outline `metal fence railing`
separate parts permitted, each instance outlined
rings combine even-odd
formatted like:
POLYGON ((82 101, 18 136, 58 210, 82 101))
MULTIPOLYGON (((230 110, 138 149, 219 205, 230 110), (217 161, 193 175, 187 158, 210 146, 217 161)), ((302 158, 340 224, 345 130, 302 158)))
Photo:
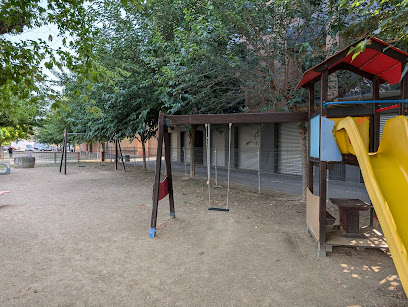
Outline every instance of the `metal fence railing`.
MULTIPOLYGON (((227 173, 228 159, 230 159, 230 178, 231 182, 255 188, 259 191, 266 190, 272 190, 301 195, 302 190, 302 166, 300 149, 293 149, 285 151, 264 151, 257 149, 232 149, 230 156, 227 149, 211 148, 211 175, 213 184, 221 184, 227 180, 227 173)), ((361 176, 359 166, 336 164, 332 169, 328 170, 327 182, 328 188, 328 197, 358 198, 366 201, 370 201, 361 176)), ((171 147, 172 172, 184 174, 188 178, 190 169, 190 148, 171 147)), ((27 155, 36 156, 36 164, 59 164, 61 160, 61 152, 14 152, 13 157, 27 155)), ((195 157, 195 176, 207 177, 207 153, 205 148, 199 147, 194 149, 195 157)), ((67 163, 79 163, 89 161, 101 161, 102 153, 76 152, 67 152, 67 163)), ((122 147, 122 153, 125 163, 130 163, 139 166, 143 166, 143 154, 141 149, 134 147, 122 147)), ((146 151, 146 169, 155 169, 157 148, 149 147, 146 151)), ((115 162, 115 146, 109 146, 105 148, 104 157, 106 162, 115 162)), ((319 185, 318 167, 314 169, 315 177, 314 187, 317 193, 319 185)), ((4 151, 4 158, 13 164, 13 159, 9 158, 8 153, 4 151)), ((165 171, 165 163, 163 157, 162 170, 165 171)))

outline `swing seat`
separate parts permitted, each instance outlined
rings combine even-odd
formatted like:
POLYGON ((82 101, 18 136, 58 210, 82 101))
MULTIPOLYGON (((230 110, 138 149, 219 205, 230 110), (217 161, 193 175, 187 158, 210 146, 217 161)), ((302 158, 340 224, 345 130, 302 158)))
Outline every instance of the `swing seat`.
POLYGON ((224 212, 229 211, 229 209, 223 208, 210 207, 209 209, 208 207, 208 210, 217 211, 226 211, 224 212))

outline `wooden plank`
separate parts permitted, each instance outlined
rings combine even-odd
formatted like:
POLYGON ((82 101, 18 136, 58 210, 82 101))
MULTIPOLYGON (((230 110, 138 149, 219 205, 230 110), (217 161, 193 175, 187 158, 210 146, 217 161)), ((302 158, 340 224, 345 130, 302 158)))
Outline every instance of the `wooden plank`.
POLYGON ((171 161, 171 157, 170 152, 171 152, 169 136, 168 129, 164 129, 164 142, 165 156, 166 170, 168 185, 169 200, 170 210, 170 217, 175 217, 174 201, 173 188, 172 178, 171 161))
POLYGON ((319 241, 320 237, 319 224, 319 196, 315 196, 308 188, 307 192, 306 211, 306 222, 308 227, 310 231, 317 241, 319 241))
POLYGON ((156 159, 155 177, 154 181, 153 192, 153 201, 151 221, 151 228, 156 230, 157 218, 158 201, 159 191, 160 178, 161 164, 162 151, 163 143, 163 136, 165 128, 164 118, 164 114, 160 112, 159 116, 158 125, 158 139, 156 159))
POLYGON ((308 120, 308 116, 307 112, 270 112, 266 113, 241 113, 219 114, 204 114, 182 115, 166 115, 166 125, 177 125, 182 124, 186 125, 209 124, 248 123, 264 123, 301 122, 305 122, 308 120))
POLYGON ((377 230, 366 226, 361 228, 360 233, 360 237, 352 238, 354 237, 342 237, 342 232, 338 229, 331 229, 327 231, 327 245, 332 246, 360 247, 375 248, 388 248, 388 245, 386 241, 384 236, 377 230))

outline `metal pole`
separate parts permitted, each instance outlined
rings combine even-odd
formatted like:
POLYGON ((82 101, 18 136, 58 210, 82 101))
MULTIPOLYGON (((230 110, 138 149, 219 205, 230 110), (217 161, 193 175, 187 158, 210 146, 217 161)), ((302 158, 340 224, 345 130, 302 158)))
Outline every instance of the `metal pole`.
POLYGON ((147 151, 148 155, 147 153, 147 163, 148 161, 147 165, 147 169, 149 170, 150 158, 150 156, 149 147, 148 145, 147 151))
POLYGON ((207 170, 208 180, 207 180, 209 199, 209 208, 211 208, 211 193, 210 182, 211 178, 210 159, 210 124, 206 124, 205 126, 206 130, 207 138, 206 136, 207 154, 207 170))
POLYGON ((187 169, 186 156, 185 147, 183 147, 183 153, 184 161, 185 175, 187 179, 187 169))
POLYGON ((260 169, 260 152, 258 148, 258 192, 260 195, 261 191, 261 184, 260 169))
POLYGON ((216 186, 218 186, 218 182, 217 169, 217 150, 215 147, 215 180, 216 186))
POLYGON ((136 166, 136 147, 134 147, 134 160, 136 166))

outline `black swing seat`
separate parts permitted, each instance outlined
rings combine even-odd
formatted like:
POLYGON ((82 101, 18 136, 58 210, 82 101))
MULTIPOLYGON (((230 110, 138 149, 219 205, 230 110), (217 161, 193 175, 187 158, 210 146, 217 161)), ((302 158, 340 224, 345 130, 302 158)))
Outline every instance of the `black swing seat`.
POLYGON ((225 208, 219 208, 211 207, 209 208, 208 209, 208 210, 217 211, 225 211, 225 212, 230 210, 225 208))

